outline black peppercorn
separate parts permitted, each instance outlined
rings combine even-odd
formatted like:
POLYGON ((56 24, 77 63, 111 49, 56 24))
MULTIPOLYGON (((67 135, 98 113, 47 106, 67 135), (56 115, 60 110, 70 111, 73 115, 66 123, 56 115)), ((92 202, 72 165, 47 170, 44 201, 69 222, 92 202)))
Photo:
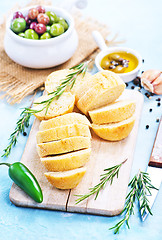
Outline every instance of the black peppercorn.
POLYGON ((161 104, 159 101, 157 104, 158 107, 162 105, 161 104))
POLYGON ((149 127, 149 125, 146 125, 146 129, 150 128, 149 127))
POLYGON ((159 122, 159 119, 157 117, 156 122, 159 122))
POLYGON ((117 67, 113 65, 111 65, 110 64, 109 69, 115 69, 117 67))
POLYGON ((140 80, 137 76, 133 81, 134 85, 138 86, 140 84, 140 80))
POLYGON ((145 73, 143 72, 145 71, 141 71, 141 74, 145 73))
POLYGON ((145 93, 145 96, 148 98, 151 96, 147 93, 145 93))
POLYGON ((27 136, 27 133, 25 132, 23 132, 23 136, 27 136))
POLYGON ((116 61, 113 60, 109 62, 112 64, 113 65, 117 64, 116 63, 116 61))
POLYGON ((150 107, 149 112, 152 112, 152 109, 150 107))
POLYGON ((134 89, 136 87, 132 86, 131 85, 131 89, 134 89))
POLYGON ((144 63, 144 59, 142 59, 143 64, 144 63))

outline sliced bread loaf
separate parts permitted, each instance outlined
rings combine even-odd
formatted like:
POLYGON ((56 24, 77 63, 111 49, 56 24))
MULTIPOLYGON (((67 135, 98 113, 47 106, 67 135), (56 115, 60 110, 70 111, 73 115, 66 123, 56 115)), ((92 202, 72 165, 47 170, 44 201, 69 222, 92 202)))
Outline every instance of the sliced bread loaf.
POLYGON ((136 105, 135 101, 127 99, 123 100, 118 100, 114 102, 107 105, 107 106, 90 111, 89 112, 90 117, 93 123, 96 124, 102 124, 118 122, 122 121, 129 118, 134 114, 136 105))
POLYGON ((83 167, 79 168, 67 171, 61 172, 49 172, 45 173, 45 175, 48 181, 55 187, 59 189, 71 189, 76 187, 80 182, 82 178, 86 172, 86 167, 83 167))
POLYGON ((32 110, 33 109, 38 111, 38 112, 33 114, 40 120, 44 120, 53 118, 64 114, 69 113, 73 111, 75 101, 75 97, 69 92, 65 92, 58 98, 60 99, 54 99, 49 106, 47 111, 46 113, 46 108, 43 107, 47 106, 46 103, 40 104, 39 103, 47 100, 51 98, 53 96, 49 95, 45 95, 40 97, 34 102, 32 110), (44 110, 41 110, 42 109, 44 110))
POLYGON ((134 125, 135 121, 135 117, 133 116, 123 121, 116 123, 112 123, 100 125, 92 124, 92 128, 95 133, 101 138, 106 139, 104 140, 114 141, 118 141, 123 139, 127 137, 130 133, 134 125))
POLYGON ((125 86, 124 82, 120 79, 117 78, 117 79, 114 78, 109 81, 109 79, 103 83, 98 83, 96 84, 91 88, 81 97, 77 103, 77 105, 78 109, 82 111, 84 114, 88 115, 88 111, 93 110, 106 105, 114 101, 121 95, 125 88, 125 86))
POLYGON ((40 124, 39 129, 41 131, 48 129, 57 127, 65 125, 74 124, 82 124, 90 126, 91 125, 89 121, 86 116, 83 115, 79 113, 71 112, 73 113, 69 113, 61 116, 56 117, 46 121, 42 121, 40 124))
POLYGON ((79 86, 81 87, 77 89, 75 95, 76 93, 76 102, 85 94, 93 87, 97 84, 101 84, 104 88, 109 87, 115 86, 119 84, 123 83, 123 82, 120 77, 116 74, 112 72, 107 70, 103 70, 95 74, 88 78, 88 81, 83 82, 83 84, 79 86))
POLYGON ((41 158, 41 161, 44 165, 48 171, 56 171, 54 172, 61 171, 65 171, 78 168, 79 167, 83 166, 90 160, 91 148, 87 148, 89 149, 85 149, 73 152, 60 155, 48 157, 41 158))
POLYGON ((42 131, 38 131, 36 136, 38 145, 40 143, 50 142, 51 141, 58 140, 75 136, 79 136, 90 137, 91 139, 91 134, 88 125, 80 124, 72 124, 70 125, 62 125, 58 127, 53 128, 42 131))
POLYGON ((74 151, 82 149, 90 148, 91 144, 91 139, 88 137, 78 136, 74 136, 76 137, 72 137, 59 140, 50 142, 37 144, 37 151, 40 157, 44 157, 47 156, 60 154, 74 151))

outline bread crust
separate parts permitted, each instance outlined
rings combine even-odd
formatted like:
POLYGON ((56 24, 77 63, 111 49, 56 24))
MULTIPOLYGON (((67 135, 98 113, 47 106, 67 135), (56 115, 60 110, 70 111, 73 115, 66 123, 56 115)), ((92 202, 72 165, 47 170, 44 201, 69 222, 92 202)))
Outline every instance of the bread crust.
MULTIPOLYGON (((75 97, 69 92, 65 92, 58 98, 60 99, 54 99, 49 106, 49 107, 46 113, 46 108, 39 112, 35 113, 34 112, 35 117, 36 117, 40 120, 47 120, 67 113, 71 113, 73 110, 75 101, 75 97)), ((32 109, 40 111, 38 110, 40 110, 45 106, 47 105, 43 104, 36 104, 46 100, 47 100, 52 96, 50 95, 43 95, 34 102, 33 107, 32 109)))
POLYGON ((92 128, 93 130, 100 138, 111 141, 119 141, 125 138, 129 135, 133 128, 135 122, 135 118, 133 115, 132 117, 123 121, 116 123, 106 124, 100 125, 92 124, 92 128))
POLYGON ((125 88, 125 84, 122 83, 118 85, 111 87, 106 87, 101 83, 97 83, 99 84, 94 85, 94 87, 90 88, 90 90, 84 94, 82 98, 81 97, 77 103, 77 105, 78 109, 82 111, 85 115, 88 115, 88 111, 93 110, 106 105, 114 101, 121 95, 125 88))
POLYGON ((91 134, 88 126, 83 124, 72 124, 70 125, 65 125, 49 129, 42 131, 38 131, 36 136, 37 142, 37 144, 42 143, 58 140, 71 137, 78 136, 90 137, 91 139, 91 134))
POLYGON ((55 156, 41 158, 41 161, 44 165, 48 171, 55 171, 53 172, 60 171, 65 171, 75 169, 85 165, 90 159, 91 149, 92 148, 88 148, 88 149, 79 150, 71 153, 68 153, 55 156))
POLYGON ((39 130, 41 131, 52 128, 61 126, 65 125, 74 124, 82 124, 90 126, 91 125, 89 121, 86 116, 85 116, 82 114, 73 112, 71 113, 70 113, 60 116, 53 118, 49 120, 43 121, 40 123, 39 130))
POLYGON ((89 115, 91 119, 94 124, 104 124, 118 122, 122 121, 131 117, 135 112, 136 105, 135 101, 129 100, 130 99, 126 99, 124 100, 119 100, 110 104, 109 104, 106 106, 95 110, 89 111, 89 115))
POLYGON ((86 167, 81 167, 83 168, 79 168, 72 170, 61 172, 51 172, 45 173, 45 175, 48 181, 54 186, 59 189, 70 189, 74 188, 79 184, 83 177, 86 172, 86 167))
POLYGON ((59 140, 50 142, 37 144, 37 151, 40 157, 43 157, 53 155, 61 154, 71 152, 82 149, 90 148, 91 144, 91 141, 89 137, 77 136, 73 137, 72 137, 59 140))

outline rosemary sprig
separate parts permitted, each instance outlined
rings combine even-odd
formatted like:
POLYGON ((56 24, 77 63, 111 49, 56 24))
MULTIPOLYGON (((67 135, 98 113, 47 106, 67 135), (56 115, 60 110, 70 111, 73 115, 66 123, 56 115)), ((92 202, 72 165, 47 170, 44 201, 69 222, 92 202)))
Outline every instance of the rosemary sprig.
POLYGON ((89 188, 89 193, 88 193, 84 195, 74 195, 78 197, 80 197, 76 200, 76 204, 77 204, 91 196, 91 195, 96 194, 95 199, 96 200, 101 189, 104 189, 108 181, 109 182, 110 182, 111 185, 115 176, 117 176, 118 179, 118 177, 119 171, 121 167, 127 160, 126 158, 122 163, 119 164, 109 168, 105 169, 104 170, 105 173, 100 175, 100 182, 98 184, 91 188, 89 188))
POLYGON ((136 198, 140 204, 141 201, 141 204, 139 210, 141 214, 142 217, 147 209, 152 216, 152 213, 149 206, 149 202, 146 195, 151 194, 151 189, 157 189, 151 183, 151 179, 149 178, 149 174, 141 171, 139 171, 133 178, 130 182, 128 186, 130 186, 131 189, 126 197, 126 201, 125 206, 121 214, 125 213, 125 217, 114 226, 109 229, 114 229, 114 234, 120 233, 119 232, 119 231, 122 225, 126 222, 126 224, 129 230, 130 227, 128 222, 131 215, 134 214, 134 205, 136 198))
POLYGON ((152 214, 151 210, 149 206, 149 202, 147 196, 150 195, 151 195, 151 189, 154 189, 159 190, 151 184, 151 180, 148 173, 144 172, 140 172, 139 177, 138 187, 140 191, 138 193, 138 199, 140 207, 139 210, 141 214, 141 216, 145 216, 144 215, 147 210, 152 216, 152 214))
POLYGON ((134 203, 137 195, 138 189, 138 176, 135 175, 133 179, 131 181, 128 186, 132 187, 131 188, 131 189, 127 196, 126 197, 125 207, 124 208, 122 212, 121 213, 121 214, 125 212, 125 214, 124 218, 120 221, 114 226, 110 228, 111 229, 109 230, 114 229, 114 234, 115 234, 119 233, 120 227, 126 222, 128 228, 130 228, 129 224, 128 222, 131 215, 134 214, 134 209, 133 211, 134 205, 134 203))
POLYGON ((86 61, 86 62, 79 64, 69 69, 74 70, 74 71, 66 76, 64 80, 63 78, 61 81, 61 84, 57 87, 55 91, 50 93, 49 95, 51 96, 50 98, 41 102, 36 102, 33 104, 39 104, 43 105, 41 109, 37 110, 32 108, 31 109, 33 102, 29 108, 24 108, 24 109, 20 115, 20 119, 17 121, 15 130, 14 131, 10 136, 9 140, 9 144, 4 150, 3 149, 4 153, 1 157, 8 157, 9 153, 10 154, 12 147, 16 145, 17 141, 17 136, 18 138, 19 134, 24 132, 26 126, 26 128, 29 126, 30 118, 33 114, 43 111, 45 109, 46 109, 45 114, 46 116, 49 107, 52 102, 54 99, 58 99, 61 96, 68 86, 70 86, 70 89, 74 86, 77 76, 82 73, 84 78, 84 76, 87 70, 88 65, 90 61, 86 61))
POLYGON ((33 104, 35 96, 37 91, 35 91, 34 95, 33 95, 31 103, 29 107, 30 108, 26 108, 21 112, 19 120, 16 122, 16 126, 14 131, 10 136, 9 141, 9 145, 3 150, 4 154, 0 156, 3 157, 8 157, 11 151, 12 147, 16 145, 17 141, 17 136, 18 138, 19 134, 24 132, 26 127, 27 129, 29 126, 30 118, 32 114, 32 113, 27 110, 28 109, 30 109, 30 111, 33 104))
POLYGON ((29 123, 31 115, 31 113, 26 113, 25 110, 20 114, 20 119, 17 121, 15 130, 14 131, 10 136, 9 140, 9 144, 4 150, 3 149, 4 153, 1 157, 8 157, 9 153, 10 154, 12 147, 16 145, 17 141, 17 136, 18 138, 19 134, 24 132, 26 130, 24 129, 29 127, 29 123))

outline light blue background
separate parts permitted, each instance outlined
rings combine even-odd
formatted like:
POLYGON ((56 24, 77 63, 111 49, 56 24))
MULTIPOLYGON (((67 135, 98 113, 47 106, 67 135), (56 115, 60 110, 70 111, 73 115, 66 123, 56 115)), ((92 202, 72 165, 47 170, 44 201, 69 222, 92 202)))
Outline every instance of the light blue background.
MULTIPOLYGON (((1 166, 0 171, 0 239, 7 240, 11 239, 16 240, 33 240, 37 239, 45 240, 49 239, 58 240, 64 240, 73 239, 80 240, 84 239, 91 240, 99 239, 134 240, 141 240, 145 239, 150 240, 158 240, 162 239, 162 188, 159 192, 155 203, 152 209, 153 215, 148 217, 144 223, 140 220, 137 203, 135 206, 135 215, 131 217, 130 222, 131 229, 129 230, 124 226, 121 230, 119 235, 113 235, 113 231, 107 230, 116 224, 121 218, 121 216, 113 217, 108 217, 68 213, 16 207, 9 201, 9 193, 12 183, 7 174, 7 168, 1 166)), ((123 46, 134 48, 140 53, 145 61, 141 70, 153 68, 162 69, 162 1, 160 0, 104 0, 89 0, 87 8, 82 11, 87 16, 91 16, 103 23, 109 25, 112 33, 110 39, 117 33, 119 34, 118 40, 126 40, 123 46)), ((160 118, 162 108, 157 106, 156 95, 151 100, 147 99, 144 95, 144 105, 141 119, 133 165, 131 173, 131 179, 139 168, 145 172, 158 125, 155 118, 160 118), (144 126, 148 123, 150 127, 147 131, 144 126), (150 114, 149 110, 150 108, 154 109, 150 114)), ((30 105, 30 96, 23 100, 21 104, 12 106, 7 104, 6 100, 0 100, 0 155, 2 155, 3 149, 7 146, 9 137, 15 128, 15 124, 21 112, 21 108, 25 107, 30 105)), ((28 137, 19 136, 18 143, 7 160, 11 163, 20 160, 28 137)), ((6 0, 0 2, 0 17, 14 5, 16 1, 6 0)), ((54 4, 62 2, 60 1, 53 1, 54 4)), ((20 4, 27 2, 18 0, 20 4)), ((30 128, 26 131, 29 135, 30 128)), ((131 82, 128 88, 133 84, 131 82)), ((144 89, 142 92, 145 93, 144 89)))

